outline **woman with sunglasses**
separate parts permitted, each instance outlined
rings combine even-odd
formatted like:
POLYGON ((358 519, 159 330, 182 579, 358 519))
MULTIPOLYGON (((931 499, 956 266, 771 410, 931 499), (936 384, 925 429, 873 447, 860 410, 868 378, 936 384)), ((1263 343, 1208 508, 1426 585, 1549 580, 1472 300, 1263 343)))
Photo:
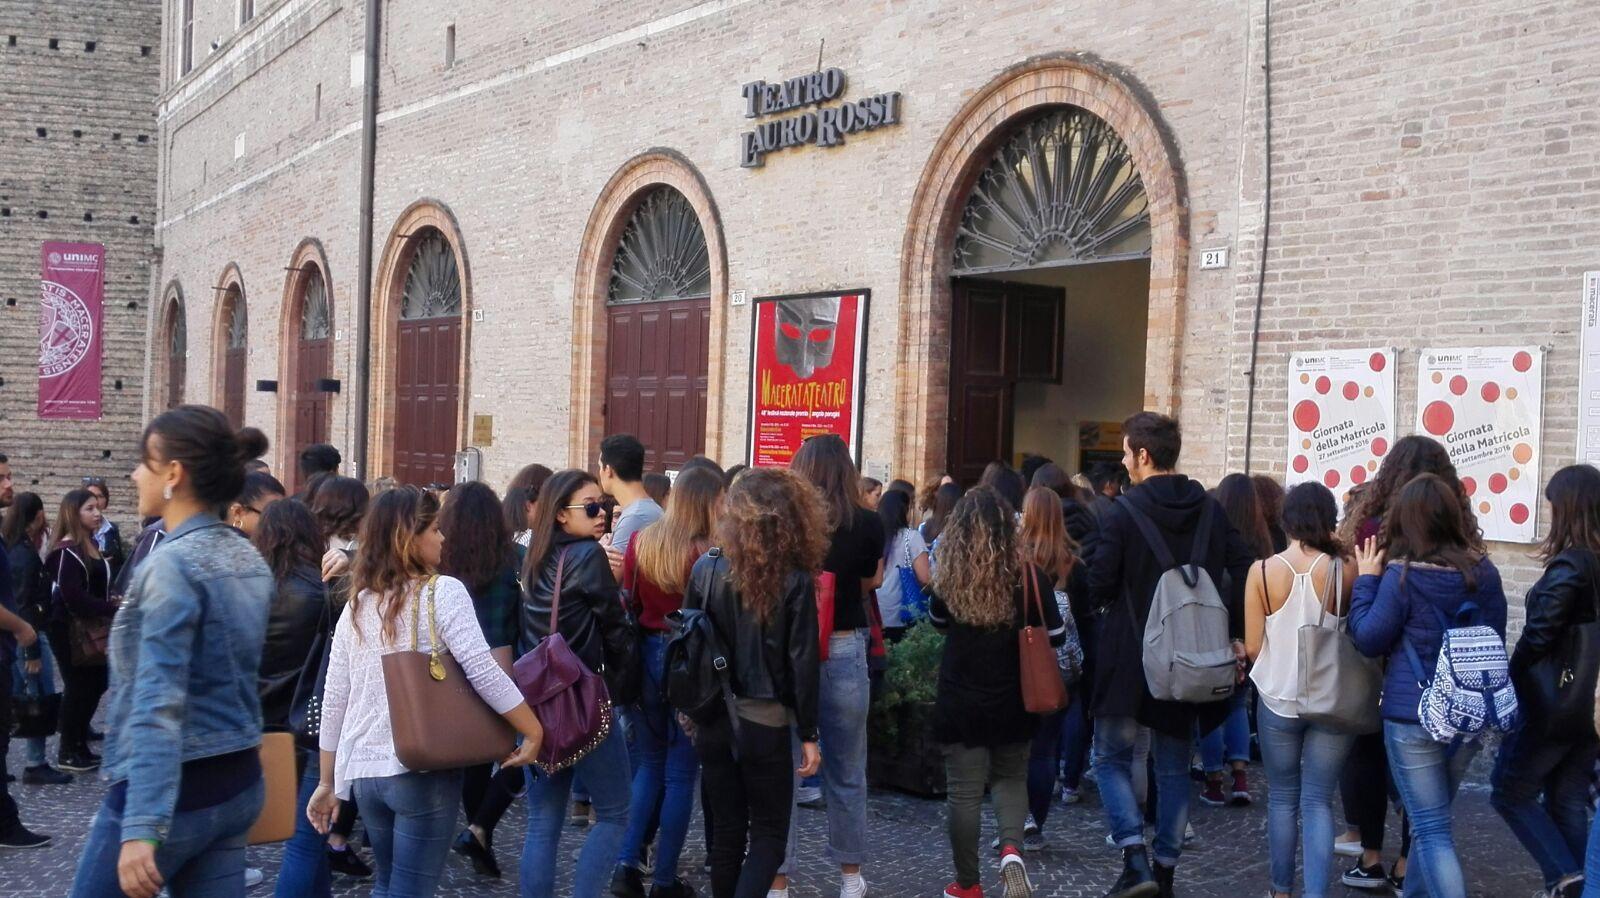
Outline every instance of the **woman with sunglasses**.
MULTIPOLYGON (((532 535, 523 574, 520 651, 529 650, 550 634, 552 611, 559 597, 557 629, 576 656, 592 671, 607 675, 607 685, 615 696, 619 685, 611 677, 637 654, 637 632, 624 610, 605 550, 599 542, 606 520, 602 491, 596 479, 585 471, 570 469, 555 474, 544 484, 531 521, 532 535)), ((566 807, 575 775, 580 777, 590 795, 595 817, 578 858, 571 891, 574 898, 598 898, 607 887, 626 830, 631 792, 631 779, 627 745, 620 726, 612 726, 608 735, 576 764, 554 774, 537 773, 528 793, 529 822, 519 869, 522 898, 551 898, 554 892, 558 845, 567 820, 566 807)))

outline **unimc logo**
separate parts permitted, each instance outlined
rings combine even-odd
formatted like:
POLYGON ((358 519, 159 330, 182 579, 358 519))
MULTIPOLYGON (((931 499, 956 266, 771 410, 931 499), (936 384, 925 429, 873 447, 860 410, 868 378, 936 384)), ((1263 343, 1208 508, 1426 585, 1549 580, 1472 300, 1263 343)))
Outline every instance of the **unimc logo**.
POLYGON ((48 261, 52 266, 56 266, 60 264, 62 260, 61 253, 53 251, 48 254, 48 261))

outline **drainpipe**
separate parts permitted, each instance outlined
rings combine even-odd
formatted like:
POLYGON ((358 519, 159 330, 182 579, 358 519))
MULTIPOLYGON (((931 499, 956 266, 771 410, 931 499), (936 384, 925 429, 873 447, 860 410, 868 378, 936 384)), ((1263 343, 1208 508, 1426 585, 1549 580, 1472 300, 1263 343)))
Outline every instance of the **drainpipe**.
POLYGON ((1270 223, 1272 180, 1271 154, 1272 148, 1272 116, 1270 34, 1271 0, 1264 0, 1263 33, 1263 58, 1264 128, 1262 216, 1258 255, 1258 272, 1251 341, 1250 365, 1246 375, 1248 382, 1245 440, 1244 473, 1251 474, 1252 466, 1253 433, 1261 328, 1264 300, 1264 281, 1266 270, 1270 223))
POLYGON ((367 0, 364 66, 360 187, 360 216, 358 238, 358 294, 356 310, 356 356, 352 379, 354 383, 353 404, 357 417, 354 430, 353 465, 355 478, 366 480, 368 471, 370 366, 371 362, 371 323, 370 308, 372 295, 376 119, 378 99, 378 73, 381 0, 367 0))

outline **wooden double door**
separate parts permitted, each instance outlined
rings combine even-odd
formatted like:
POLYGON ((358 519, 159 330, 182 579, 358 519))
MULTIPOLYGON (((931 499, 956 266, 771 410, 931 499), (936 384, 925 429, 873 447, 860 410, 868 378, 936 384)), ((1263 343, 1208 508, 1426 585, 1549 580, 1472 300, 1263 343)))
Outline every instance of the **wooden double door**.
POLYGON ((1065 295, 1063 288, 959 278, 953 282, 953 294, 947 470, 963 487, 977 483, 989 462, 1012 461, 1016 386, 1024 382, 1061 383, 1065 295))
POLYGON ((458 314, 427 318, 401 319, 398 325, 398 363, 396 367, 394 476, 400 483, 424 486, 435 483, 448 484, 454 483, 454 460, 458 449, 461 370, 462 317, 458 314))
POLYGON ((678 469, 693 456, 704 451, 707 413, 710 306, 709 297, 608 305, 606 391, 603 412, 606 434, 631 433, 646 447, 646 471, 663 472, 678 469))

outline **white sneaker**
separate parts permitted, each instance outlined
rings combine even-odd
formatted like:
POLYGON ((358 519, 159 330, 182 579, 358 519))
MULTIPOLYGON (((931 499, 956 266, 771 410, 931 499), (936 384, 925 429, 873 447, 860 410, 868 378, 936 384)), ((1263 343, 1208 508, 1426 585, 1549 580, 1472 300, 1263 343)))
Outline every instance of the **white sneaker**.
POLYGON ((868 891, 868 886, 863 876, 858 874, 844 874, 841 885, 840 898, 866 898, 868 891))
POLYGON ((1192 823, 1186 823, 1185 832, 1181 843, 1186 846, 1195 841, 1197 837, 1197 835, 1192 823))
POLYGON ((261 869, 248 867, 245 870, 245 884, 247 888, 252 888, 261 884, 264 880, 264 875, 261 869))
POLYGON ((1004 898, 1032 898, 1033 886, 1028 876, 1025 863, 1019 854, 1008 852, 1001 857, 1000 866, 1004 898))
POLYGON ((1336 842, 1334 848, 1335 855, 1346 857, 1360 857, 1363 852, 1361 842, 1359 840, 1348 842, 1336 842))

